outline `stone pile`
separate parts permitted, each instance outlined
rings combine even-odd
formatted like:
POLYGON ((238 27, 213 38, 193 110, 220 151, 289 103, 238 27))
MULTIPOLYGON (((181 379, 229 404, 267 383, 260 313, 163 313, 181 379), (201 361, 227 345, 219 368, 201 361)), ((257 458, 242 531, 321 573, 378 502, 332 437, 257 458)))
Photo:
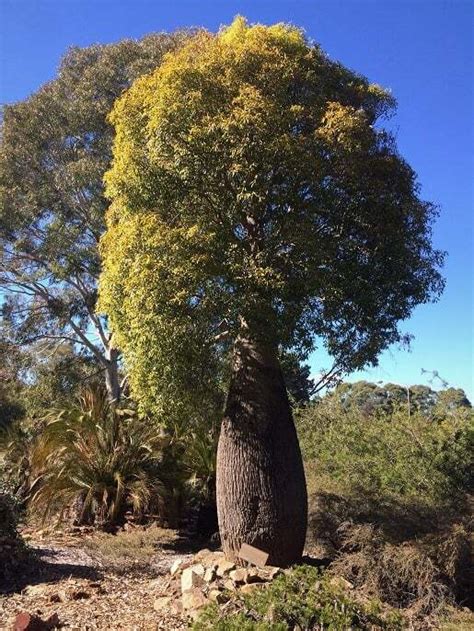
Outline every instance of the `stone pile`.
POLYGON ((228 602, 233 592, 246 594, 256 589, 262 589, 279 574, 283 572, 282 568, 269 566, 261 567, 241 567, 225 558, 223 552, 213 552, 205 548, 192 557, 177 559, 170 568, 170 578, 161 590, 161 594, 156 599, 154 603, 155 610, 160 611, 171 608, 175 613, 196 618, 201 608, 210 603, 216 603, 221 606, 228 602))

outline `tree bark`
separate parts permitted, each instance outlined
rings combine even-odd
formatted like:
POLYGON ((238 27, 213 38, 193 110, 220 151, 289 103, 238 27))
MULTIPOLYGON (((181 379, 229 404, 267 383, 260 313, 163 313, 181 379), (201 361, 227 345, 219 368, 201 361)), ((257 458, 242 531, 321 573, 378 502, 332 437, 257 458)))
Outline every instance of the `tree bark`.
POLYGON ((301 557, 305 541, 307 522, 307 492, 301 454, 283 377, 275 349, 246 335, 241 335, 235 343, 231 382, 219 440, 217 458, 217 504, 220 534, 224 552, 231 559, 235 558, 242 543, 247 543, 269 553, 268 564, 286 566, 298 561, 301 557))
POLYGON ((106 387, 109 399, 112 402, 118 403, 120 401, 121 393, 121 389, 118 366, 119 351, 111 347, 106 350, 105 367, 105 377, 106 387))

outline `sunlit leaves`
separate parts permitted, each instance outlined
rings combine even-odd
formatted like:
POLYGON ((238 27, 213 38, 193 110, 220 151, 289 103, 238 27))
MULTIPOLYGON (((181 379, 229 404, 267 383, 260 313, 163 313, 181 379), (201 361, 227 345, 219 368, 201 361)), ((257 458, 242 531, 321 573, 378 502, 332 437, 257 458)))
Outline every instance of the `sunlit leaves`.
POLYGON ((418 198, 415 174, 398 154, 393 139, 378 123, 394 106, 393 97, 381 87, 329 60, 319 47, 307 41, 302 31, 289 25, 251 26, 241 16, 216 35, 202 32, 177 51, 168 55, 156 71, 140 79, 117 101, 110 116, 116 132, 112 167, 106 176, 106 191, 112 202, 108 218, 109 231, 103 242, 102 308, 108 312, 130 367, 134 385, 144 396, 151 380, 157 392, 180 374, 198 375, 207 360, 223 350, 211 342, 222 321, 232 341, 242 320, 272 343, 308 351, 319 335, 343 369, 353 369, 374 361, 383 347, 402 338, 396 323, 408 317, 414 306, 437 296, 443 286, 437 268, 443 257, 430 246, 430 225, 436 209, 418 198))

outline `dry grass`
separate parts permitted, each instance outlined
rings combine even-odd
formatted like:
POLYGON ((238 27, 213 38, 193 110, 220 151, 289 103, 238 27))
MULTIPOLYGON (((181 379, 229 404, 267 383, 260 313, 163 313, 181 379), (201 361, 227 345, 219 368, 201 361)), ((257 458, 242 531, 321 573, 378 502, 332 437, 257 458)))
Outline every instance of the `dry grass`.
POLYGON ((120 531, 116 534, 96 533, 84 542, 87 552, 106 570, 121 574, 129 574, 142 573, 155 574, 156 570, 154 562, 158 551, 174 542, 177 538, 176 531, 153 526, 146 528, 135 528, 129 531, 120 531))
POLYGON ((472 567, 472 529, 469 519, 469 501, 458 514, 430 509, 418 503, 374 502, 368 497, 354 495, 348 496, 321 492, 311 498, 312 513, 311 520, 312 542, 317 542, 324 550, 318 555, 332 558, 331 570, 344 577, 364 592, 406 612, 416 628, 426 628, 429 620, 433 622, 451 603, 472 606, 472 595, 469 590, 473 580, 472 567))
POLYGON ((462 609, 464 610, 448 610, 447 614, 440 623, 439 631, 473 631, 474 627, 474 613, 467 608, 462 609))

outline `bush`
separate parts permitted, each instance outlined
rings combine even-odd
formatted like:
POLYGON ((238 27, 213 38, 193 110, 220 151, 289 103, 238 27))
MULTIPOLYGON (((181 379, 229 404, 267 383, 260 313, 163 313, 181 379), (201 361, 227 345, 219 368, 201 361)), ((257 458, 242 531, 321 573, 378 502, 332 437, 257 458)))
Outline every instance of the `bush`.
POLYGON ((325 629, 329 630, 364 629, 376 628, 383 629, 402 629, 404 624, 403 617, 397 612, 388 608, 383 609, 380 603, 375 601, 363 603, 357 601, 349 595, 339 581, 311 566, 306 565, 297 567, 278 577, 265 588, 256 588, 254 592, 246 596, 234 596, 231 606, 226 605, 224 612, 214 605, 206 609, 193 626, 194 631, 216 630, 221 631, 237 631, 242 629, 256 631, 286 631, 290 629, 314 630, 325 629))
POLYGON ((0 474, 2 483, 16 499, 17 503, 24 509, 26 506, 29 494, 31 481, 31 449, 34 442, 41 429, 41 424, 37 425, 26 420, 16 421, 7 426, 0 427, 0 453, 1 457, 0 474))
POLYGON ((473 487, 472 460, 474 432, 473 413, 467 409, 458 409, 442 419, 428 418, 418 411, 408 416, 405 408, 389 414, 381 412, 370 415, 354 408, 348 409, 329 397, 298 413, 297 422, 306 465, 310 494, 310 538, 324 549, 320 553, 332 559, 331 569, 364 590, 394 606, 405 608, 413 621, 438 615, 450 601, 470 605, 468 587, 472 562, 470 547, 471 528, 469 507, 473 487))
POLYGON ((18 574, 20 568, 29 558, 29 552, 18 533, 17 529, 19 514, 19 510, 14 498, 2 490, 0 492, 0 589, 7 587, 11 584, 12 579, 18 574))
POLYGON ((474 448, 474 413, 468 409, 461 409, 442 420, 434 420, 417 411, 408 418, 406 410, 400 409, 392 414, 377 413, 369 416, 354 408, 347 410, 337 401, 324 401, 302 410, 297 416, 298 428, 304 458, 308 466, 310 478, 325 476, 332 481, 334 490, 357 492, 374 497, 414 500, 429 505, 452 504, 464 498, 466 493, 473 492, 474 486, 472 455, 474 448))
POLYGON ((162 514, 167 492, 163 480, 167 475, 164 454, 168 439, 148 422, 139 418, 134 411, 117 407, 109 403, 104 391, 97 389, 88 389, 82 394, 78 405, 65 410, 52 412, 32 450, 32 467, 35 480, 31 490, 30 509, 42 511, 44 518, 55 513, 61 518, 67 509, 74 509, 78 523, 94 524, 104 528, 111 528, 123 522, 127 511, 131 511, 136 518, 140 519, 148 513, 162 514))

